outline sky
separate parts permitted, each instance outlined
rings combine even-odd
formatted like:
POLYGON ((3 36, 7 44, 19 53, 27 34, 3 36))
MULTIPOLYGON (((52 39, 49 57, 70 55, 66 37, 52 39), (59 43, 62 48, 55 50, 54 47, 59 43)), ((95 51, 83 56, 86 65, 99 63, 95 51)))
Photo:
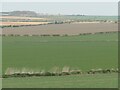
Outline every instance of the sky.
POLYGON ((0 2, 119 2, 120 0, 0 0, 0 2))
POLYGON ((119 14, 118 13, 118 3, 116 2, 3 2, 2 5, 2 11, 18 11, 16 10, 25 11, 23 10, 28 11, 26 10, 30 11, 34 11, 38 13, 42 13, 46 14, 44 13, 53 14, 58 14, 69 15, 74 14, 89 15, 102 15, 109 16, 107 15, 111 16, 119 14))

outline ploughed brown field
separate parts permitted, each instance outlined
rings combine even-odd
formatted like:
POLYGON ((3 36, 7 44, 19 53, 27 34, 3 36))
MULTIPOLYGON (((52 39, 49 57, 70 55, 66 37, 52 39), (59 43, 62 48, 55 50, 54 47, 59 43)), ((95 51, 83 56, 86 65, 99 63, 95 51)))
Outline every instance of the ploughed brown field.
POLYGON ((90 33, 103 32, 116 31, 118 30, 117 27, 118 24, 112 23, 81 23, 77 24, 51 24, 47 25, 31 26, 15 27, 3 28, 2 30, 2 34, 7 34, 5 35, 12 34, 27 35, 25 34, 33 35, 37 35, 50 34, 48 35, 52 34, 50 35, 54 34, 58 34, 63 35, 63 34, 74 35, 82 33, 90 33))

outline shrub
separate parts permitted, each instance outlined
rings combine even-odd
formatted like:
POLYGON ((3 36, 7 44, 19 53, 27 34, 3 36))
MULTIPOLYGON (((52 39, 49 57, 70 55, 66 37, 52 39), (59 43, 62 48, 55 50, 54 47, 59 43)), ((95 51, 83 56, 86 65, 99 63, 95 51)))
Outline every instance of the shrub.
POLYGON ((58 34, 54 34, 51 36, 61 36, 58 34))
MULTIPOLYGON (((33 35, 31 36, 40 36, 35 34, 33 35)), ((30 35, 29 34, 29 36, 30 36, 30 35)))
POLYGON ((82 74, 82 71, 80 70, 72 70, 71 69, 70 74, 82 74))
POLYGON ((44 35, 40 35, 43 36, 51 36, 48 34, 42 34, 44 35))
POLYGON ((63 67, 62 71, 62 75, 70 75, 70 67, 66 66, 64 67, 63 67))
POLYGON ((19 34, 15 34, 14 36, 21 36, 19 34))
POLYGON ((14 34, 10 34, 7 36, 14 36, 14 34))
POLYGON ((64 34, 63 36, 68 36, 68 34, 64 34))
POLYGON ((28 34, 24 34, 23 36, 30 36, 28 34))
MULTIPOLYGON (((58 67, 53 67, 50 71, 40 70, 42 71, 37 70, 37 71, 31 69, 23 68, 20 70, 21 69, 11 68, 7 68, 4 75, 2 75, 3 78, 16 77, 24 77, 39 76, 59 76, 63 75, 62 76, 66 75, 70 75, 74 74, 72 75, 77 74, 84 74, 82 71, 78 69, 74 69, 70 70, 70 67, 66 66, 62 68, 62 69, 58 67)), ((110 69, 102 69, 98 68, 100 69, 92 69, 88 71, 87 70, 87 74, 101 74, 102 73, 107 74, 110 73, 108 74, 113 73, 119 73, 120 72, 119 69, 112 69, 114 68, 110 69)))
POLYGON ((20 27, 17 25, 13 25, 13 27, 20 27))
POLYGON ((53 67, 49 72, 51 72, 52 76, 60 76, 62 71, 61 72, 61 68, 57 67, 53 67))
POLYGON ((7 36, 4 34, 2 34, 2 36, 7 36))

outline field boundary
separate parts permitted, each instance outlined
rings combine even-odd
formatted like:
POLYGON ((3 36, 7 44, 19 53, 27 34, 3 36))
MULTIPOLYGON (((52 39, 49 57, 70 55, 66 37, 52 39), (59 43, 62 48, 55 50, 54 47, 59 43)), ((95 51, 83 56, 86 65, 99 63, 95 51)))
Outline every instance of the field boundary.
POLYGON ((66 66, 62 67, 64 68, 54 67, 49 71, 45 71, 44 69, 40 70, 36 70, 25 68, 20 69, 14 68, 7 68, 7 70, 6 70, 4 75, 2 76, 3 78, 18 77, 30 77, 34 76, 38 77, 43 76, 59 76, 74 75, 79 75, 77 74, 81 75, 82 73, 82 75, 87 74, 107 74, 116 73, 120 73, 120 71, 117 67, 117 69, 112 68, 110 69, 100 69, 102 68, 95 69, 91 69, 87 71, 83 71, 79 69, 71 69, 70 67, 66 66))
POLYGON ((18 34, 0 34, 0 36, 41 36, 45 37, 50 36, 72 36, 85 35, 90 35, 94 34, 92 35, 96 34, 100 34, 111 33, 120 33, 119 31, 111 31, 107 32, 101 32, 87 33, 81 33, 73 35, 66 34, 60 35, 62 34, 26 34, 22 35, 18 34))

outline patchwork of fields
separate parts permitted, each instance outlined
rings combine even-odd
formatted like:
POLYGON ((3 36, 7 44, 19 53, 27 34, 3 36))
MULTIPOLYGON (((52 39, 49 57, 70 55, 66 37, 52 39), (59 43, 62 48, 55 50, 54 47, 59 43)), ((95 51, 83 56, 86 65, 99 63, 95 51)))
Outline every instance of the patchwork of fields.
MULTIPOLYGON (((69 22, 68 18, 67 18, 62 21, 65 21, 64 24, 60 24, 62 19, 61 17, 59 21, 54 16, 53 21, 49 21, 55 24, 43 25, 40 24, 48 24, 47 20, 50 20, 46 18, 15 17, 9 16, 11 17, 2 17, 4 22, 0 24, 3 26, 6 25, 11 27, 6 28, 6 27, 0 30, 2 32, 3 36, 2 40, 3 44, 2 51, 2 56, 3 60, 2 61, 3 67, 2 74, 4 75, 7 68, 18 68, 16 69, 26 68, 31 69, 35 71, 39 71, 43 70, 46 71, 50 71, 55 67, 62 69, 62 68, 66 66, 70 68, 75 69, 82 70, 82 72, 85 72, 90 70, 91 69, 115 69, 119 66, 117 65, 118 61, 118 42, 117 23, 109 22, 105 21, 99 22, 91 22, 88 20, 83 23, 84 19, 82 22, 81 20, 77 22, 72 22, 73 17, 72 17, 69 22), (54 19, 58 21, 54 23, 54 19), (39 25, 37 26, 32 26, 34 25, 39 25), (66 24, 65 24, 66 21, 68 23, 66 24), (101 32, 102 34, 99 33, 101 32), (39 36, 34 36, 37 35, 39 36)), ((116 73, 111 73, 113 74, 108 73, 110 74, 100 74, 90 75, 86 74, 78 75, 62 76, 58 77, 58 76, 51 77, 47 76, 47 77, 43 76, 39 77, 34 77, 18 78, 20 77, 14 78, 16 77, 10 78, 4 78, 3 81, 3 87, 36 87, 46 87, 50 88, 57 87, 57 88, 62 87, 66 88, 67 87, 82 87, 80 88, 89 87, 98 87, 96 88, 103 87, 117 87, 117 81, 118 77, 116 73)), ((75 16, 74 20, 78 19, 75 16)))
MULTIPOLYGON (((49 12, 45 12, 47 9, 43 12, 39 10, 41 12, 27 11, 11 11, 7 10, 9 12, 0 12, 2 16, 0 16, 0 29, 1 51, 1 66, 2 70, 0 70, 0 80, 3 88, 118 88, 118 74, 120 71, 118 68, 118 16, 104 16, 100 14, 99 16, 94 15, 89 15, 87 11, 88 15, 84 15, 87 9, 83 9, 83 15, 79 14, 81 10, 77 13, 76 11, 69 13, 69 15, 63 15, 71 10, 65 11, 71 7, 72 7, 72 4, 65 4, 70 6, 69 8, 65 8, 61 13, 59 8, 58 10, 60 14, 51 14, 54 12, 49 13, 51 10, 49 12)), ((39 7, 38 2, 33 9, 37 6, 36 11, 39 7)), ((55 3, 55 10, 53 9, 56 13, 57 8, 55 3)), ((64 7, 64 3, 60 3, 62 4, 62 9, 64 7)), ((42 3, 41 6, 42 7, 46 4, 42 3)), ((51 3, 52 6, 51 9, 54 7, 54 5, 51 3)), ((18 4, 15 3, 16 9, 18 4)), ((23 2, 21 5, 24 6, 23 2)), ((75 9, 79 11, 78 8, 75 9)), ((32 6, 34 5, 29 4, 32 6)), ((49 4, 46 5, 49 6, 49 4)), ((93 8, 94 4, 92 7, 93 8)))

